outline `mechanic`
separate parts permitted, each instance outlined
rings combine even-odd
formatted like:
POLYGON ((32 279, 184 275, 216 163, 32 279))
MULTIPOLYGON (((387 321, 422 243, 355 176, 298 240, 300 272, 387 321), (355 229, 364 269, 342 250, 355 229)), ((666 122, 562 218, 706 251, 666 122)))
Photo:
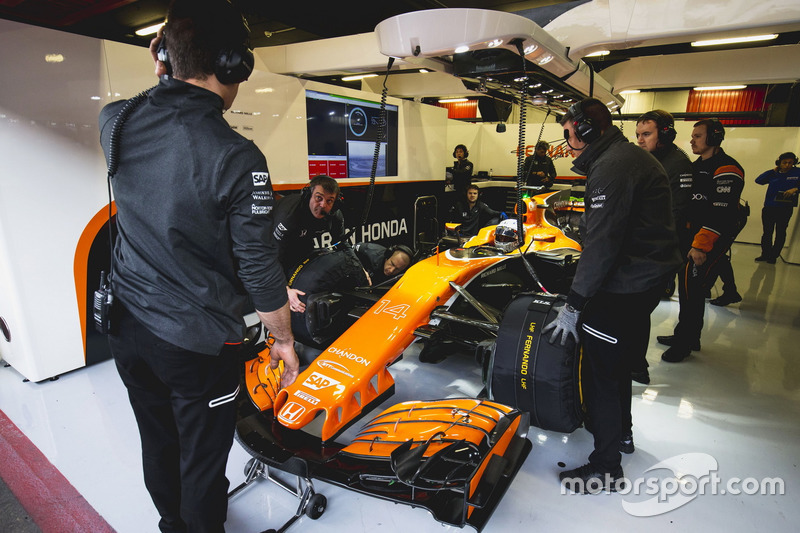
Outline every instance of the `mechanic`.
POLYGON ((473 174, 473 164, 467 159, 469 155, 467 147, 463 144, 459 144, 454 148, 453 155, 456 159, 452 168, 452 182, 457 198, 463 197, 470 182, 473 174))
MULTIPOLYGON (((674 141, 677 134, 674 127, 674 118, 667 111, 656 109, 643 114, 637 119, 636 132, 637 144, 655 156, 665 169, 670 183, 673 213, 680 252, 684 258, 692 244, 686 226, 693 174, 691 161, 684 151, 675 145, 674 141)), ((650 380, 645 350, 642 354, 641 364, 634 367, 632 377, 637 382, 648 384, 650 380)), ((672 295, 675 289, 675 276, 668 279, 664 295, 672 295)))
POLYGON ((776 167, 765 172, 756 178, 755 183, 762 185, 768 185, 762 210, 762 218, 763 232, 761 240, 761 255, 754 261, 763 261, 774 265, 780 255, 786 238, 786 231, 793 212, 793 208, 798 206, 798 186, 800 182, 800 170, 796 166, 798 162, 797 156, 791 152, 785 152, 780 155, 776 161, 776 167), (773 230, 775 234, 773 243, 773 230))
POLYGON ((527 186, 543 186, 548 189, 553 183, 556 177, 556 171, 552 160, 547 154, 550 145, 546 141, 542 140, 536 144, 534 154, 526 157, 523 166, 523 174, 527 186))
POLYGON ((725 133, 724 127, 718 120, 706 119, 695 123, 691 136, 692 152, 700 157, 692 163, 694 173, 689 215, 689 230, 693 238, 686 261, 679 274, 679 293, 680 311, 673 335, 656 337, 660 343, 671 347, 662 354, 662 360, 673 363, 683 361, 693 351, 699 350, 705 307, 705 294, 711 288, 723 264, 728 261, 727 253, 740 229, 740 197, 744 184, 744 170, 735 159, 725 153, 721 146, 725 133))
MULTIPOLYGON (((261 320, 275 338, 269 367, 277 368, 280 360, 286 363, 280 385, 290 385, 296 378, 299 364, 291 331, 284 276, 277 259, 277 247, 269 237, 273 196, 266 160, 255 144, 234 131, 223 118, 252 69, 254 59, 247 44, 248 28, 240 13, 225 0, 173 0, 165 27, 149 45, 161 81, 129 116, 119 139, 118 170, 113 178, 119 232, 113 252, 112 285, 116 323, 108 340, 119 374, 126 387, 141 436, 144 482, 160 515, 161 532, 223 532, 226 518, 228 482, 224 473, 234 434, 242 346, 249 295, 261 320)), ((100 113, 101 146, 109 159, 112 127, 125 101, 108 104, 100 113)))
POLYGON ((354 250, 368 276, 371 286, 378 285, 405 272, 413 262, 414 252, 408 247, 400 244, 386 247, 376 243, 361 242, 354 245, 354 250))
MULTIPOLYGON (((332 243, 338 242, 344 234, 344 219, 340 206, 341 202, 339 184, 332 178, 325 175, 318 175, 311 179, 308 185, 297 195, 286 196, 277 202, 275 209, 273 238, 279 243, 279 259, 287 279, 291 281, 293 274, 303 261, 311 257, 315 248, 322 248, 322 238, 325 233, 330 233, 332 243)), ((291 311, 303 312, 306 306, 298 297, 306 293, 286 286, 291 311)))
POLYGON ((508 218, 505 213, 491 209, 487 204, 479 200, 480 190, 477 185, 472 184, 467 187, 465 197, 450 209, 450 222, 460 223, 458 230, 459 236, 473 236, 477 234, 480 229, 486 226, 496 224, 502 219, 508 218))
POLYGON ((543 329, 543 333, 552 331, 550 343, 582 340, 584 359, 587 366, 583 386, 588 414, 587 425, 594 435, 594 448, 588 463, 578 468, 561 472, 559 476, 563 484, 582 483, 586 490, 595 484, 598 489, 616 491, 623 476, 620 451, 633 452, 631 405, 631 368, 649 342, 650 315, 658 303, 667 276, 673 275, 680 259, 672 215, 669 182, 664 169, 652 155, 628 142, 619 129, 613 126, 610 111, 597 99, 589 98, 572 105, 561 121, 567 143, 576 155, 573 171, 587 176, 584 214, 581 223, 583 250, 566 303, 560 309, 556 319, 543 329))

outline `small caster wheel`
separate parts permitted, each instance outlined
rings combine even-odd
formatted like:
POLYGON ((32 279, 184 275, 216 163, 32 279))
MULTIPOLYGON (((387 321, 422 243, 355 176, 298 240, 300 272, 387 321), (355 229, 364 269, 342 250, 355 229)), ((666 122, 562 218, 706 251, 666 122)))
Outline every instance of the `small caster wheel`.
POLYGON ((246 478, 250 473, 254 465, 257 461, 257 459, 255 458, 251 458, 246 464, 244 468, 244 474, 246 478))
POLYGON ((321 494, 314 494, 310 499, 307 505, 305 510, 305 514, 310 518, 314 520, 318 519, 324 512, 326 508, 327 500, 325 496, 321 494))

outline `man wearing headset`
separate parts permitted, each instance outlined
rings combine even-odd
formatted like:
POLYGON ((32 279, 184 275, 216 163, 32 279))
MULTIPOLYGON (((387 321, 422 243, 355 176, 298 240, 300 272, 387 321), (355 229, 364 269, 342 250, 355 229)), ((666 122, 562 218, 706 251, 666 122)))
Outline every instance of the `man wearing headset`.
POLYGON ((541 186, 548 187, 553 184, 556 177, 556 171, 552 159, 547 154, 550 144, 546 141, 542 140, 537 143, 533 154, 525 158, 523 166, 523 174, 527 186, 541 186))
MULTIPOLYGON (((639 146, 652 154, 663 166, 669 179, 672 198, 672 209, 681 255, 685 256, 692 244, 686 226, 693 174, 691 162, 686 153, 673 143, 676 135, 673 116, 666 111, 658 109, 645 113, 638 118, 636 128, 636 139, 639 146)), ((650 381, 647 361, 643 356, 640 366, 634 367, 633 380, 647 385, 650 381)), ((666 294, 672 294, 675 287, 675 280, 673 276, 667 283, 666 294)))
POLYGON ((675 363, 682 361, 693 351, 699 350, 705 310, 705 295, 728 260, 726 255, 741 227, 739 208, 740 198, 744 183, 744 171, 740 164, 720 148, 726 131, 718 120, 706 119, 695 123, 690 142, 694 154, 700 156, 693 163, 694 173, 688 227, 692 240, 684 265, 679 272, 679 292, 680 312, 673 336, 657 336, 658 343, 671 347, 661 355, 663 361, 675 363))
POLYGON ((255 144, 233 131, 223 118, 253 66, 252 52, 247 47, 248 29, 240 13, 224 0, 174 0, 162 35, 153 40, 150 49, 161 81, 129 116, 119 138, 111 139, 114 122, 125 101, 107 105, 100 114, 101 143, 107 157, 118 149, 119 167, 112 180, 116 201, 119 234, 114 249, 112 288, 117 306, 116 329, 109 337, 110 346, 140 429, 145 484, 159 513, 161 532, 223 532, 226 518, 228 481, 224 473, 236 423, 235 401, 239 383, 241 342, 245 334, 244 316, 252 300, 260 319, 276 339, 270 354, 273 369, 282 359, 285 365, 280 385, 292 384, 300 367, 294 348, 284 276, 277 259, 277 247, 270 237, 273 196, 266 160, 255 144))
POLYGON ((355 245, 353 249, 367 274, 370 285, 374 286, 402 274, 411 264, 415 253, 408 247, 400 244, 387 247, 376 243, 360 242, 355 245))
POLYGON ((609 110, 597 99, 589 98, 572 105, 562 120, 565 139, 576 156, 573 171, 587 176, 584 214, 581 223, 583 250, 566 303, 543 332, 553 331, 549 342, 560 341, 563 346, 569 338, 582 342, 586 370, 583 387, 588 413, 588 423, 594 437, 594 449, 587 464, 559 474, 563 485, 588 492, 593 489, 616 491, 623 476, 620 451, 633 452, 631 405, 631 368, 646 350, 649 339, 650 315, 658 303, 667 277, 673 275, 680 260, 672 216, 669 183, 663 168, 653 156, 628 141, 617 127, 613 126, 609 110))
MULTIPOLYGON (((332 244, 338 242, 344 234, 344 219, 339 205, 340 190, 337 181, 325 174, 313 177, 301 193, 283 197, 277 204, 274 214, 274 226, 273 237, 279 246, 279 259, 287 279, 291 281, 292 275, 302 262, 311 257, 315 248, 323 248, 323 237, 326 233, 330 234, 332 244)), ((305 309, 305 304, 298 298, 306 293, 286 286, 291 310, 302 313, 305 309)))
POLYGON ((798 188, 800 184, 800 170, 796 167, 798 160, 795 154, 791 152, 785 152, 780 155, 776 161, 776 167, 765 172, 756 178, 755 183, 768 186, 762 211, 763 234, 761 240, 762 254, 754 260, 775 264, 777 259, 780 255, 786 238, 786 230, 794 209, 798 204, 798 188), (773 230, 775 234, 773 243, 773 230))

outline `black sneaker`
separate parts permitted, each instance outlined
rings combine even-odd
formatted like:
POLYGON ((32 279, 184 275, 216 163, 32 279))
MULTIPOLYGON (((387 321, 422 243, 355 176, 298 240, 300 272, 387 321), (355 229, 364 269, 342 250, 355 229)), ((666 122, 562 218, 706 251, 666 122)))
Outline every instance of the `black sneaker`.
MULTIPOLYGON (((657 343, 668 346, 674 346, 674 335, 670 335, 668 336, 657 336, 657 343)), ((691 343, 690 347, 691 351, 701 351, 701 345, 699 340, 691 343)))
POLYGON ((631 371, 631 379, 641 384, 645 384, 646 385, 650 383, 650 378, 648 369, 644 369, 643 371, 631 371))
POLYGON ((682 361, 687 358, 691 354, 690 350, 672 346, 666 351, 662 354, 661 359, 666 362, 676 363, 682 361))
POLYGON ((756 263, 757 262, 765 262, 769 261, 770 258, 766 256, 762 255, 755 258, 756 263))
POLYGON ((630 454, 635 451, 635 447, 633 441, 632 435, 627 435, 620 440, 620 453, 630 454))
POLYGON ((710 305, 721 306, 726 306, 730 304, 737 303, 742 301, 742 297, 737 292, 732 294, 724 293, 720 296, 710 301, 710 305))
POLYGON ((610 473, 601 472, 589 463, 572 470, 563 471, 559 474, 559 478, 563 487, 575 493, 592 494, 598 494, 602 492, 615 492, 625 488, 625 484, 623 471, 621 467, 614 472, 610 473))

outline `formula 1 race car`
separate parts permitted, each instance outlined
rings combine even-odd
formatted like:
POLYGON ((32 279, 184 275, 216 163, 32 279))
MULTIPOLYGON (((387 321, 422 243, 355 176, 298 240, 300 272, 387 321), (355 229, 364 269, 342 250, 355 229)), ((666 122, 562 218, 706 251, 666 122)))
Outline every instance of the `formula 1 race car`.
MULTIPOLYGON (((556 191, 524 199, 523 240, 515 234, 516 219, 485 228, 461 247, 439 251, 411 266, 401 279, 385 292, 367 291, 349 297, 351 303, 360 299, 361 311, 347 313, 355 321, 330 343, 319 334, 313 339, 324 348, 290 386, 281 387, 279 370, 269 369, 269 341, 259 356, 244 365, 245 394, 240 399, 237 438, 259 464, 276 467, 309 481, 312 477, 381 498, 427 508, 438 521, 458 526, 470 525, 481 530, 532 447, 526 436, 530 421, 543 428, 570 432, 581 424, 578 384, 579 350, 574 344, 554 347, 539 337, 542 327, 554 317, 564 298, 554 293, 567 291, 582 247, 556 225, 560 210, 571 208, 568 191, 556 191), (435 359, 446 344, 472 349, 485 374, 486 392, 479 397, 399 404, 369 421, 348 447, 337 442, 337 437, 394 393, 394 380, 388 369, 417 338, 426 344, 420 355, 435 359)), ((330 321, 315 330, 316 318, 308 333, 332 332, 330 321)), ((304 502, 316 497, 310 487, 299 495, 304 502)), ((342 301, 338 296, 326 302, 342 301)))

